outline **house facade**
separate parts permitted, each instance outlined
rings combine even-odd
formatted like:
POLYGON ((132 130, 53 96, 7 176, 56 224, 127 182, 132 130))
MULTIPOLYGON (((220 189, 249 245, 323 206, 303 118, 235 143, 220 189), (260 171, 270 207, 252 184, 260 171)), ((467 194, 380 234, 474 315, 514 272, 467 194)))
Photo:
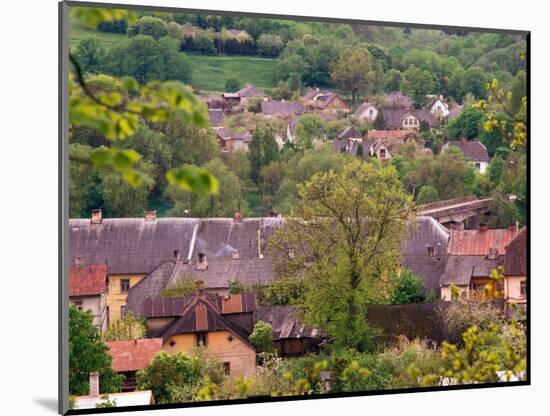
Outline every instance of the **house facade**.
POLYGON ((421 110, 413 109, 385 109, 383 112, 386 129, 418 130, 423 122, 427 124, 429 128, 433 126, 437 123, 430 111, 422 109, 421 110))
POLYGON ((522 228, 517 235, 507 247, 503 265, 504 283, 504 299, 507 305, 518 305, 524 312, 526 307, 527 299, 527 228, 522 228))
POLYGON ((518 235, 514 227, 510 227, 502 229, 490 229, 482 223, 477 230, 451 230, 448 254, 448 260, 443 274, 440 280, 441 299, 448 301, 452 300, 452 286, 458 288, 460 295, 465 297, 477 295, 490 298, 499 297, 503 290, 502 282, 492 278, 493 271, 503 264, 506 247, 518 235))
POLYGON ((429 101, 426 107, 434 116, 440 119, 447 118, 450 113, 449 105, 444 101, 443 96, 439 95, 437 96, 429 96, 429 101))
POLYGON ((485 173, 490 162, 490 158, 486 147, 477 139, 470 140, 462 139, 463 140, 451 141, 444 144, 442 148, 443 153, 451 147, 457 148, 470 160, 473 167, 481 173, 485 173))
POLYGON ((353 115, 360 123, 368 123, 373 122, 376 118, 378 114, 378 110, 374 104, 368 102, 364 102, 356 110, 353 115))
POLYGON ((107 285, 107 264, 85 264, 83 257, 77 257, 74 264, 69 269, 69 303, 76 306, 80 310, 85 310, 90 311, 93 317, 93 323, 98 329, 100 334, 104 333, 108 325, 108 312, 106 299, 107 285))

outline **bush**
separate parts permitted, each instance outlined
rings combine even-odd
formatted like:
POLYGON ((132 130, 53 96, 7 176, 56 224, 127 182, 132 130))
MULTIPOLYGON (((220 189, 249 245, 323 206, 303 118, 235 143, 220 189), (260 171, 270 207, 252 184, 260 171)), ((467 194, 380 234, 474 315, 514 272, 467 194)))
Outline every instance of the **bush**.
POLYGON ((207 55, 212 55, 216 53, 216 49, 214 45, 213 39, 206 33, 199 32, 194 36, 193 41, 193 50, 201 53, 207 55))
POLYGON ((272 328, 271 324, 262 321, 258 321, 255 325, 252 333, 249 337, 250 342, 259 352, 270 353, 274 353, 275 351, 273 340, 272 332, 272 328))
POLYGON ((194 276, 189 275, 185 275, 174 282, 165 288, 161 290, 160 295, 162 297, 176 297, 187 296, 193 294, 197 289, 196 282, 194 276))
POLYGON ((112 323, 103 335, 104 341, 118 341, 140 339, 145 338, 147 329, 145 320, 143 317, 134 315, 132 311, 130 311, 121 319, 112 323))
POLYGON ((447 341, 457 344, 461 347, 462 339, 462 334, 468 330, 468 328, 475 326, 483 331, 487 329, 494 324, 501 325, 505 321, 501 310, 491 302, 476 300, 478 299, 466 299, 460 298, 451 302, 443 313, 443 320, 445 324, 447 341))
POLYGON ((413 275, 411 271, 405 269, 401 271, 399 276, 394 277, 395 285, 392 292, 391 299, 391 304, 406 304, 421 303, 425 300, 424 287, 422 281, 413 275))
POLYGON ((439 198, 438 190, 433 187, 428 185, 425 185, 421 187, 416 200, 417 204, 425 204, 437 201, 439 198))

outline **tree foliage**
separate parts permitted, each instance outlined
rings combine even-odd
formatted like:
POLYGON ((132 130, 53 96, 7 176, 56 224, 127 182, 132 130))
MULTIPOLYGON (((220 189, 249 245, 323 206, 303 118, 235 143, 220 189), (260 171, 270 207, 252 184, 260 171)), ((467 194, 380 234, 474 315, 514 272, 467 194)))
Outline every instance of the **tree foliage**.
POLYGON ((102 340, 97 328, 93 323, 93 317, 90 311, 82 311, 77 309, 74 305, 70 305, 69 310, 69 394, 76 395, 85 395, 89 394, 89 374, 92 372, 99 372, 100 392, 105 392, 110 393, 119 391, 122 385, 123 377, 112 370, 111 365, 111 358, 107 353, 108 348, 102 340))
POLYGON ((412 213, 411 200, 402 187, 394 169, 351 159, 339 174, 332 171, 314 175, 311 180, 300 187, 301 201, 295 213, 297 219, 290 219, 270 240, 270 250, 274 257, 274 267, 278 275, 291 277, 299 274, 304 276, 305 288, 304 300, 301 306, 305 313, 306 321, 326 329, 328 333, 336 338, 336 346, 344 348, 355 348, 362 350, 369 348, 371 332, 365 319, 365 306, 388 290, 387 280, 382 278, 395 268, 399 261, 399 249, 405 230, 405 223, 412 213))
POLYGON ((125 314, 123 318, 112 323, 107 329, 103 335, 104 341, 120 341, 140 339, 145 338, 147 329, 145 320, 143 317, 134 315, 134 314, 131 310, 125 314))
POLYGON ((424 291, 424 286, 421 280, 410 271, 405 269, 399 275, 394 278, 395 282, 391 294, 390 302, 393 304, 401 304, 422 303, 426 298, 424 291))
POLYGON ((274 353, 275 351, 273 340, 272 329, 272 325, 266 322, 259 320, 254 326, 253 331, 249 337, 250 343, 255 347, 258 352, 267 353, 274 353))
POLYGON ((331 77, 336 84, 351 95, 352 103, 356 103, 358 99, 363 96, 374 81, 376 74, 372 55, 367 50, 359 48, 349 48, 342 51, 338 60, 335 64, 331 72, 331 77))

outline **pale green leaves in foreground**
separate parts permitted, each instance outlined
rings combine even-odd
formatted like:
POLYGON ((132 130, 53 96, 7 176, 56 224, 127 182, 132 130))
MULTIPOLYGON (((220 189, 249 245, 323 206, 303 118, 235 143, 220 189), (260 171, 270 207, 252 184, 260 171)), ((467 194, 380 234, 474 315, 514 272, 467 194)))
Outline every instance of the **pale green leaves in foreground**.
MULTIPOLYGON (((118 79, 114 77, 99 75, 84 78, 77 61, 71 56, 74 72, 69 75, 69 119, 71 126, 88 126, 96 129, 113 142, 127 138, 135 134, 141 122, 160 123, 178 120, 195 128, 208 127, 208 118, 205 106, 194 95, 190 87, 175 81, 158 82, 154 81, 141 86, 133 78, 118 79)), ((90 162, 96 169, 111 169, 117 172, 132 186, 137 186, 147 176, 136 168, 140 155, 132 150, 123 150, 113 147, 95 149, 90 158, 90 162)), ((198 193, 216 193, 218 188, 217 180, 205 170, 194 166, 186 166, 171 170, 167 174, 168 181, 186 190, 198 193)), ((71 8, 71 17, 78 20, 83 26, 94 28, 102 21, 126 20, 131 23, 137 19, 135 13, 125 10, 85 8, 71 8)))

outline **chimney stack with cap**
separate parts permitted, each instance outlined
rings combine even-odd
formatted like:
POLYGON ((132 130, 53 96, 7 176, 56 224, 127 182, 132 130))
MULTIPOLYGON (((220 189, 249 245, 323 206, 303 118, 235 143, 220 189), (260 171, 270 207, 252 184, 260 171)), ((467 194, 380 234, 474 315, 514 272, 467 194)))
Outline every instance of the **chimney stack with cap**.
POLYGON ((208 265, 206 255, 203 253, 198 253, 198 260, 196 266, 196 270, 199 271, 204 271, 208 269, 208 265))
POLYGON ((242 222, 243 220, 243 219, 242 215, 240 211, 236 211, 234 215, 234 221, 237 222, 242 222))
POLYGON ((480 232, 484 232, 488 230, 488 225, 484 223, 480 223, 479 226, 479 230, 480 232))
POLYGON ((91 223, 94 224, 101 224, 102 220, 102 213, 101 209, 93 209, 91 213, 91 223))
POLYGON ((76 256, 75 257, 75 266, 79 267, 83 267, 85 265, 85 261, 84 256, 80 255, 76 256))
POLYGON ((146 211, 145 214, 145 221, 152 221, 156 220, 156 211, 152 210, 154 211, 146 211))
POLYGON ((89 395, 94 397, 98 397, 99 395, 99 373, 97 372, 90 372, 89 377, 89 395))
POLYGON ((489 252, 488 259, 493 260, 497 260, 499 256, 498 248, 496 247, 491 247, 489 250, 489 252))

